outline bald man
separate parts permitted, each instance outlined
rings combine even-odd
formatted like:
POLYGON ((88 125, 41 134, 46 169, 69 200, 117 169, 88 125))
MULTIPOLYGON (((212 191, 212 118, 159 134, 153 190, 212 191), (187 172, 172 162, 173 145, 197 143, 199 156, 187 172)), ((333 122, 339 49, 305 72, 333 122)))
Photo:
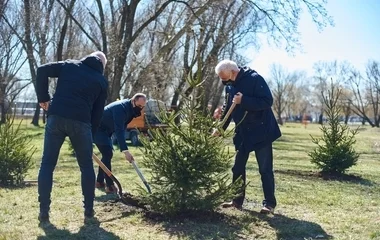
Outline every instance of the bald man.
POLYGON ((100 123, 107 94, 108 83, 103 74, 104 69, 107 61, 106 56, 101 52, 94 52, 80 60, 69 60, 50 63, 42 65, 37 69, 36 86, 37 97, 41 107, 47 112, 47 123, 45 129, 44 146, 42 160, 38 177, 38 189, 40 208, 39 221, 49 221, 49 213, 50 209, 53 174, 57 162, 60 149, 67 135, 73 146, 81 173, 81 181, 82 193, 84 196, 84 216, 90 218, 94 216, 93 206, 95 191, 95 173, 93 168, 92 155, 92 136, 96 131, 100 123), (57 85, 53 98, 50 98, 49 90, 49 78, 58 78, 57 85))

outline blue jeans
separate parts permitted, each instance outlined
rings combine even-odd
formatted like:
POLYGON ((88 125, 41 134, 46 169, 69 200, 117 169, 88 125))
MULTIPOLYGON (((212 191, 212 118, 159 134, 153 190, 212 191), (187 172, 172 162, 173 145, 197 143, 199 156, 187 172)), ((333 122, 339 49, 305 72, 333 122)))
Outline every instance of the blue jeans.
POLYGON ((55 115, 48 116, 45 132, 43 155, 38 177, 38 190, 40 206, 40 211, 49 211, 50 209, 52 185, 53 181, 53 173, 57 162, 60 149, 67 135, 68 136, 73 146, 81 173, 81 179, 82 193, 84 196, 84 205, 85 209, 92 210, 95 194, 95 174, 93 166, 92 157, 93 150, 92 145, 92 137, 91 126, 90 124, 65 118, 55 115))
MULTIPOLYGON (((264 196, 263 204, 272 207, 276 207, 277 203, 275 196, 275 183, 273 171, 273 153, 272 142, 259 149, 255 151, 256 160, 258 161, 259 172, 261 176, 262 188, 263 188, 264 196)), ((249 151, 246 151, 243 146, 237 153, 235 159, 235 163, 232 169, 233 175, 233 181, 236 181, 241 176, 245 187, 246 181, 246 164, 249 157, 249 151)), ((241 195, 234 199, 237 204, 242 205, 244 201, 245 195, 245 189, 246 188, 242 187, 240 194, 241 195)))

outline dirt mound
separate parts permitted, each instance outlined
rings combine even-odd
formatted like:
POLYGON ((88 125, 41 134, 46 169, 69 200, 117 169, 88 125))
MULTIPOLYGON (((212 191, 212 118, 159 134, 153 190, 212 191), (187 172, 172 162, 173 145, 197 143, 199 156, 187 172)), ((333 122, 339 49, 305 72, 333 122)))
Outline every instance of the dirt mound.
POLYGON ((143 203, 142 204, 142 200, 136 196, 131 195, 133 194, 128 193, 124 193, 120 200, 121 200, 121 202, 127 205, 133 206, 139 208, 146 210, 148 210, 148 206, 143 203))

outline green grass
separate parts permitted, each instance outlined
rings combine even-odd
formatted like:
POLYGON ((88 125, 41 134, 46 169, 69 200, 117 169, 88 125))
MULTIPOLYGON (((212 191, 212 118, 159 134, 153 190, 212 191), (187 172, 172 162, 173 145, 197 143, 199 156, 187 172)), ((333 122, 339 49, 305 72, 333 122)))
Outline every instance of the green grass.
MULTIPOLYGON (((317 170, 311 163, 307 154, 315 146, 311 143, 310 134, 316 136, 320 134, 318 125, 309 124, 306 129, 300 124, 287 124, 282 127, 283 137, 274 144, 274 161, 278 207, 275 215, 266 217, 258 214, 262 197, 262 189, 256 161, 253 152, 247 165, 249 185, 247 195, 247 201, 244 211, 228 210, 219 210, 215 215, 198 217, 194 219, 163 219, 148 217, 138 210, 121 204, 112 202, 113 196, 106 196, 104 192, 96 190, 95 210, 97 219, 89 223, 84 223, 80 182, 80 172, 75 159, 69 154, 67 142, 63 146, 54 175, 54 185, 52 194, 51 223, 39 226, 37 218, 38 213, 37 186, 33 183, 21 188, 0 188, 0 240, 7 239, 162 239, 324 239, 330 236, 335 239, 380 239, 380 137, 380 129, 362 128, 358 136, 356 148, 361 155, 358 165, 351 168, 348 173, 361 177, 362 179, 351 181, 323 180, 314 174, 317 170)), ((141 184, 137 175, 130 164, 127 164, 119 152, 115 151, 113 162, 114 172, 122 184, 125 191, 135 192, 136 186, 141 184)), ((38 149, 34 157, 36 163, 27 176, 27 180, 36 180, 40 163, 43 140, 43 128, 35 128, 23 122, 25 130, 35 135, 33 142, 38 149)), ((143 157, 139 149, 131 148, 137 162, 143 157)))

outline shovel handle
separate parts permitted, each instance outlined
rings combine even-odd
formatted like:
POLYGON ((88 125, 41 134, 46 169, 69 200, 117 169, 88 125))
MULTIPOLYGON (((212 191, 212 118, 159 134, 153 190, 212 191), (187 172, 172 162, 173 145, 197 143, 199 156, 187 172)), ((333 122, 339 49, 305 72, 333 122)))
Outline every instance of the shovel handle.
POLYGON ((151 193, 151 190, 149 185, 144 177, 142 173, 137 165, 138 164, 134 161, 130 162, 132 163, 132 165, 140 178, 146 187, 149 193, 151 193))
POLYGON ((226 122, 227 120, 230 116, 232 112, 236 106, 236 104, 237 103, 233 102, 225 116, 220 124, 220 126, 223 126, 226 122))
POLYGON ((106 174, 109 177, 115 182, 118 188, 118 194, 121 199, 123 196, 123 192, 122 187, 120 183, 116 177, 113 174, 103 163, 93 152, 92 157, 92 159, 97 163, 106 174))
POLYGON ((109 178, 110 177, 113 175, 111 171, 107 168, 99 158, 93 153, 92 157, 94 161, 98 162, 97 163, 102 169, 106 174, 109 178))
POLYGON ((132 161, 132 164, 137 173, 142 181, 145 182, 146 182, 146 181, 143 175, 137 165, 135 161, 132 161))

